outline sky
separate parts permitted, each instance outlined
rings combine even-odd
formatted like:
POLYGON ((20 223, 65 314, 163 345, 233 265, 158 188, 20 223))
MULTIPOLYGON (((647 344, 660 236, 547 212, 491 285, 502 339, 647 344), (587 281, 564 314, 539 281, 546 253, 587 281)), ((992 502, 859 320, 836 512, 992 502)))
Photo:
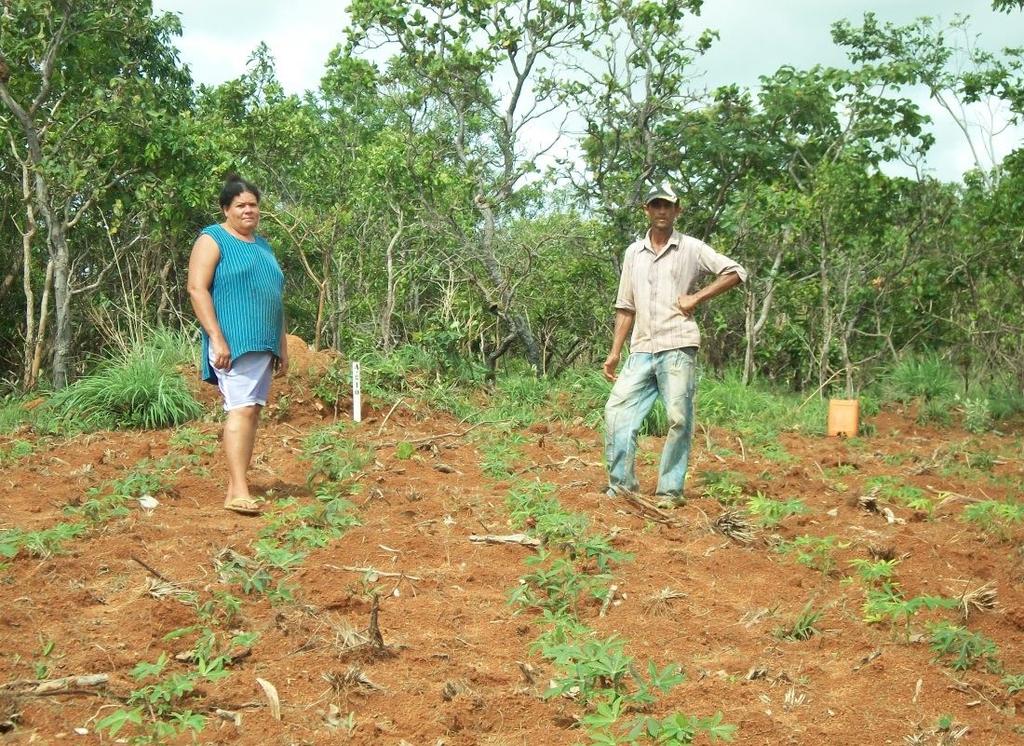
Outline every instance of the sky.
MULTIPOLYGON (((845 17, 857 22, 865 12, 874 12, 881 20, 904 24, 926 14, 947 22, 957 14, 968 15, 979 46, 990 51, 1024 44, 1024 13, 994 13, 990 0, 732 0, 705 0, 699 27, 716 29, 721 37, 697 65, 705 73, 695 81, 711 87, 726 83, 755 87, 759 78, 787 64, 800 68, 817 64, 842 66, 846 61, 842 50, 831 42, 830 23, 845 17)), ((344 39, 346 0, 246 0, 240 3, 217 0, 154 0, 154 10, 179 14, 184 33, 177 41, 181 59, 191 69, 194 82, 215 85, 242 75, 251 52, 261 41, 267 43, 275 59, 278 78, 287 92, 299 93, 317 89, 329 52, 344 39)), ((956 180, 974 162, 965 137, 949 116, 922 91, 913 95, 924 112, 933 117, 936 142, 928 158, 929 173, 946 180, 956 180)), ((1005 114, 980 105, 968 114, 982 125, 972 131, 977 144, 991 143, 997 160, 1024 142, 1024 126, 1011 127, 992 139, 984 134, 1005 125, 1005 114)))

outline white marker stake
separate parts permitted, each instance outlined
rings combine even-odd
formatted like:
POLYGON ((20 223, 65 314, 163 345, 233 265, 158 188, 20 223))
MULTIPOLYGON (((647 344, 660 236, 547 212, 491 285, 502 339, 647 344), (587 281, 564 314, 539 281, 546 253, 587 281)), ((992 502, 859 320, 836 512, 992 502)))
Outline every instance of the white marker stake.
POLYGON ((354 422, 361 422, 361 380, 360 363, 357 361, 352 361, 352 368, 353 416, 354 422))

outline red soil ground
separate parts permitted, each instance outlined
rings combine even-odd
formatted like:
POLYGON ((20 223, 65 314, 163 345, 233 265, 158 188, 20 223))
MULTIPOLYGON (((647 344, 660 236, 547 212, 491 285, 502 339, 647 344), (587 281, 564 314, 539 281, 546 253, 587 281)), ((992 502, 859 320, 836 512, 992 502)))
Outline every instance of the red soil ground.
MULTIPOLYGON (((362 525, 308 556, 290 580, 298 589, 294 603, 275 605, 219 581, 213 558, 226 547, 245 554, 266 521, 222 511, 223 469, 217 453, 183 472, 152 514, 137 510, 69 543, 67 553, 41 559, 22 552, 0 572, 0 684, 45 677, 109 673, 109 685, 47 696, 16 696, 0 688, 0 722, 18 713, 3 743, 112 742, 94 729, 138 683, 129 676, 135 664, 188 650, 195 638, 164 641, 166 633, 197 623, 194 608, 172 597, 154 598, 149 569, 204 598, 227 589, 245 600, 236 628, 260 634, 249 655, 233 663, 229 678, 202 685, 188 706, 197 711, 238 711, 240 724, 211 717, 198 739, 202 743, 289 744, 562 744, 587 741, 576 723, 582 708, 570 698, 541 698, 556 670, 528 648, 542 628, 506 602, 532 550, 523 546, 471 544, 469 535, 511 533, 504 501, 511 482, 490 479, 481 471, 481 430, 405 401, 387 416, 393 402, 371 402, 354 433, 361 444, 376 450, 354 499, 362 525), (381 595, 379 626, 391 657, 362 656, 345 648, 346 633, 368 627, 371 589, 381 595), (281 701, 281 720, 274 719, 256 677, 274 683, 281 701), (382 689, 339 683, 353 666, 382 689), (395 445, 405 440, 418 448, 412 458, 398 459, 395 445), (352 727, 330 727, 331 705, 352 727), (350 570, 354 567, 375 567, 375 576, 350 570), (520 664, 532 665, 532 682, 520 664)), ((927 619, 956 619, 955 612, 931 612, 913 620, 909 643, 903 630, 863 622, 863 585, 845 579, 851 558, 868 558, 871 547, 903 558, 895 573, 906 595, 961 593, 990 581, 998 591, 998 608, 972 614, 967 625, 997 643, 1005 673, 1024 674, 1024 557, 1020 531, 998 537, 960 519, 971 500, 1018 498, 1024 479, 1020 432, 977 437, 959 430, 921 428, 905 414, 872 417, 876 435, 855 441, 783 435, 788 462, 767 460, 716 427, 696 437, 687 505, 673 512, 680 524, 670 527, 643 518, 627 503, 602 497, 599 434, 576 424, 542 423, 523 431, 515 479, 549 481, 566 510, 587 514, 595 531, 614 534, 616 547, 635 556, 614 569, 619 600, 601 617, 596 601, 580 614, 601 636, 618 633, 637 662, 680 663, 688 679, 659 701, 653 715, 725 713, 741 744, 862 744, 940 743, 932 729, 943 714, 968 727, 963 744, 1024 744, 1023 701, 982 666, 960 673, 935 660, 923 628, 927 619), (744 476, 746 493, 804 500, 810 510, 742 545, 707 528, 723 507, 701 494, 702 475, 724 468, 744 476), (894 504, 895 524, 856 505, 867 478, 888 474, 925 491, 939 506, 931 518, 894 504), (771 549, 772 542, 805 534, 840 537, 836 571, 825 575, 771 549), (801 643, 782 640, 773 633, 811 602, 824 613, 815 636, 801 643), (970 453, 996 456, 989 471, 969 467, 970 453), (658 605, 650 597, 667 587, 685 595, 658 605)), ((145 458, 166 455, 171 431, 98 433, 57 441, 38 440, 36 454, 5 466, 0 477, 0 528, 41 529, 65 520, 61 509, 145 458)), ((308 393, 323 357, 297 351, 291 378, 275 392, 288 395, 287 412, 270 405, 258 436, 252 479, 256 493, 312 499, 299 451, 303 437, 335 416, 308 393)), ((642 442, 641 471, 645 486, 654 481, 658 439, 642 442)), ((219 433, 213 416, 198 429, 219 433)), ((22 433, 0 441, 0 446, 35 435, 22 433)), ((215 413, 213 389, 202 394, 215 413)))

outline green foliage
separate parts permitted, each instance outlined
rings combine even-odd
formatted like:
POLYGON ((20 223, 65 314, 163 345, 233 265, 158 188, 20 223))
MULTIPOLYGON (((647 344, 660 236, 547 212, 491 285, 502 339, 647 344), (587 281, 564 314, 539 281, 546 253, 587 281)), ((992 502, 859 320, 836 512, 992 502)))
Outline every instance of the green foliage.
POLYGON ((990 671, 999 671, 998 650, 994 642, 979 633, 973 633, 962 627, 944 622, 940 622, 930 626, 931 640, 930 646, 940 659, 953 657, 950 666, 957 671, 964 671, 973 667, 977 662, 982 661, 990 671))
POLYGON ((1005 538, 1009 536, 1014 527, 1024 523, 1024 503, 1006 502, 991 500, 986 500, 967 505, 961 514, 962 520, 979 525, 984 530, 1005 538))
POLYGON ((836 564, 833 554, 836 549, 849 547, 849 543, 843 543, 835 536, 816 537, 809 535, 802 535, 790 541, 780 541, 775 548, 777 552, 795 555, 795 560, 800 564, 828 575, 834 571, 836 564))
POLYGON ((747 509, 751 514, 758 517, 762 526, 772 527, 777 525, 790 516, 806 514, 810 512, 805 503, 798 498, 786 500, 777 500, 758 492, 755 496, 748 498, 747 509))
POLYGON ((551 698, 575 690, 582 703, 587 704, 596 698, 609 692, 620 696, 625 693, 633 665, 633 659, 624 652, 625 641, 613 635, 606 639, 590 639, 558 645, 552 645, 542 653, 564 672, 544 694, 544 698, 551 698))
POLYGON ((1011 696, 1020 692, 1024 691, 1024 674, 1020 674, 1016 675, 1008 675, 1003 678, 1002 682, 1007 688, 1007 694, 1011 696))
POLYGON ((358 445, 349 437, 350 425, 344 421, 337 424, 316 430, 306 437, 303 442, 303 459, 310 463, 310 468, 307 474, 307 483, 311 485, 318 482, 343 482, 355 479, 363 468, 373 460, 373 452, 358 445))
POLYGON ((95 524, 126 516, 129 512, 131 502, 144 495, 156 496, 168 491, 176 481, 183 459, 174 453, 157 460, 142 459, 130 467, 123 476, 91 488, 86 493, 86 499, 77 505, 67 505, 63 511, 67 514, 85 517, 90 523, 95 524))
POLYGON ((506 479, 512 476, 512 465, 520 455, 517 449, 502 442, 493 442, 487 444, 483 449, 483 453, 481 461, 481 468, 485 475, 493 479, 506 479))
POLYGON ((951 400, 956 390, 956 375, 952 367, 936 353, 916 356, 909 356, 899 360, 885 379, 888 394, 891 399, 905 404, 919 398, 926 402, 938 400, 943 401, 951 400))
POLYGON ((954 609, 959 606, 959 599, 924 595, 906 599, 895 583, 883 582, 881 587, 871 588, 866 591, 866 600, 863 606, 865 623, 873 624, 887 621, 893 623, 903 622, 909 627, 910 619, 922 610, 954 609))
POLYGON ((169 445, 175 449, 192 455, 201 458, 210 456, 216 452, 218 439, 214 433, 204 433, 193 427, 184 427, 175 431, 168 440, 169 445))
POLYGON ((923 399, 917 413, 917 422, 923 425, 932 424, 944 427, 949 427, 952 423, 952 412, 954 405, 953 399, 923 399))
POLYGON ((775 637, 791 641, 804 641, 809 639, 820 632, 815 625, 819 622, 824 612, 820 610, 814 610, 810 601, 789 625, 775 629, 775 637))
POLYGON ((877 488, 879 496, 914 510, 926 513, 930 516, 934 511, 934 502, 926 496, 925 492, 919 488, 902 483, 894 477, 884 475, 870 478, 864 482, 867 488, 877 488))
POLYGON ((10 395, 0 398, 0 434, 6 434, 14 432, 22 426, 30 421, 30 413, 24 409, 24 400, 10 395))
POLYGON ((190 658, 194 668, 183 673, 175 672, 165 674, 169 661, 167 654, 163 652, 154 663, 139 661, 130 673, 137 682, 149 682, 132 691, 125 702, 127 706, 100 720, 96 726, 97 730, 106 732, 112 738, 127 725, 134 725, 140 732, 134 742, 151 743, 164 743, 189 734, 193 740, 205 727, 206 717, 181 706, 196 694, 197 685, 204 681, 214 682, 231 675, 224 667, 231 661, 227 656, 214 652, 218 646, 216 634, 209 630, 203 630, 190 658))
POLYGON ((984 400, 987 404, 991 418, 997 421, 1005 420, 1011 417, 1024 412, 1024 392, 1016 381, 1003 379, 995 381, 986 388, 984 400))
POLYGON ((178 368, 191 359, 191 355, 182 349, 181 339, 169 334, 155 335, 142 349, 128 351, 100 363, 94 372, 55 394, 43 405, 44 415, 52 418, 53 427, 66 432, 121 428, 155 429, 176 426, 201 416, 203 410, 192 394, 178 368))
POLYGON ((397 443, 395 450, 395 457, 400 460, 406 460, 411 459, 415 452, 415 448, 411 443, 404 441, 397 443))
POLYGON ((526 563, 536 569, 520 578, 520 584, 510 594, 509 603, 527 608, 534 607, 555 613, 576 612, 582 599, 588 597, 603 599, 607 593, 610 576, 606 574, 593 575, 580 572, 570 559, 552 555, 544 549, 526 559, 526 563))
POLYGON ((64 553, 66 543, 84 534, 87 527, 80 523, 59 523, 49 528, 27 532, 16 529, 0 530, 0 559, 13 559, 22 548, 30 556, 45 559, 64 553))
POLYGON ((12 464, 32 454, 35 450, 35 446, 29 441, 15 439, 5 446, 0 448, 0 467, 7 466, 12 464))
POLYGON ((550 496, 554 488, 551 484, 539 483, 528 484, 520 483, 508 491, 506 501, 511 523, 517 529, 528 529, 530 533, 541 538, 545 546, 563 551, 571 561, 583 560, 592 565, 601 573, 607 573, 613 564, 631 560, 633 555, 614 549, 609 538, 603 535, 589 533, 589 519, 583 514, 566 512, 556 498, 550 496))
POLYGON ((980 433, 988 431, 991 427, 993 418, 988 400, 983 398, 965 398, 962 403, 964 412, 963 417, 963 425, 966 430, 973 433, 980 433))
POLYGON ((740 473, 727 470, 705 470, 701 472, 702 482, 702 496, 714 499, 726 506, 732 505, 740 501, 743 496, 743 485, 746 478, 740 473))
POLYGON ((890 581, 897 565, 899 564, 899 560, 895 559, 887 560, 882 559, 876 560, 869 560, 857 558, 850 561, 849 564, 855 568, 862 582, 869 586, 874 585, 880 582, 886 582, 890 581))

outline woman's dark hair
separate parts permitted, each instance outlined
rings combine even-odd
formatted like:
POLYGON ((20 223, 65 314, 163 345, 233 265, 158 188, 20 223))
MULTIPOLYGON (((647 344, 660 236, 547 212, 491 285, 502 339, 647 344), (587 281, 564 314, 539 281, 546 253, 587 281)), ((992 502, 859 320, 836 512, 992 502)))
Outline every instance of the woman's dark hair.
POLYGON ((241 194, 247 192, 254 195, 258 203, 261 198, 260 190, 252 183, 244 179, 236 173, 230 173, 227 176, 219 197, 219 203, 222 209, 229 207, 235 198, 241 194))

